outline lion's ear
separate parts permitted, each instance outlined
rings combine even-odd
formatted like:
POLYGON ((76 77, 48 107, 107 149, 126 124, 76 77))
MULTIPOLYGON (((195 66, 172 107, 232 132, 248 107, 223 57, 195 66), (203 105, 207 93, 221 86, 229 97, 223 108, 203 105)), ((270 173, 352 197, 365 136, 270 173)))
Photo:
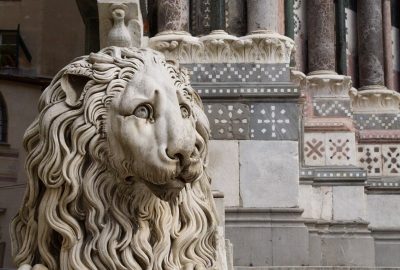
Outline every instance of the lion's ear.
POLYGON ((66 95, 66 103, 71 106, 75 106, 78 104, 85 86, 87 83, 91 78, 87 76, 83 75, 69 74, 64 74, 61 79, 61 86, 64 91, 66 95))

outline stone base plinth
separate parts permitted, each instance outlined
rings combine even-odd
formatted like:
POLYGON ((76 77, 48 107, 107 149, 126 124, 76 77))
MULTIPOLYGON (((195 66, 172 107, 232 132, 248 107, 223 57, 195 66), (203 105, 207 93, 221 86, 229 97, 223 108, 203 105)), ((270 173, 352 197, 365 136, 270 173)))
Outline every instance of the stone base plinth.
POLYGON ((246 266, 301 265, 307 264, 308 258, 308 230, 300 218, 303 210, 298 208, 239 208, 229 209, 226 209, 226 237, 233 243, 234 263, 235 266, 246 266))
POLYGON ((368 227, 368 223, 363 221, 356 220, 354 221, 314 221, 307 223, 310 233, 309 247, 310 253, 310 265, 321 266, 340 266, 340 265, 352 267, 375 267, 375 253, 374 240, 368 227))
POLYGON ((376 229, 372 229, 372 234, 375 240, 375 255, 376 265, 382 267, 393 267, 400 266, 400 228, 376 229))

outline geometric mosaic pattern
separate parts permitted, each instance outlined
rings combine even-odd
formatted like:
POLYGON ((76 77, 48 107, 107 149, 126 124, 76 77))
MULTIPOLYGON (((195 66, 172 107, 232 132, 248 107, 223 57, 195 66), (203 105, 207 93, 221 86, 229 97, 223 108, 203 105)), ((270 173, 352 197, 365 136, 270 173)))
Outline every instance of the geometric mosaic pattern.
POLYGON ((192 83, 192 86, 202 98, 213 97, 227 97, 260 96, 292 96, 296 97, 299 95, 299 91, 297 87, 293 86, 281 85, 261 84, 252 86, 246 85, 246 87, 236 84, 231 86, 229 85, 223 85, 209 84, 211 85, 203 84, 198 84, 192 83))
POLYGON ((298 125, 299 111, 296 104, 284 103, 255 103, 250 106, 250 111, 252 116, 250 120, 250 135, 251 139, 270 139, 272 140, 277 139, 296 140, 298 137, 298 125))
POLYGON ((331 163, 334 163, 334 165, 346 165, 349 160, 351 159, 351 155, 355 153, 351 150, 354 150, 349 139, 347 138, 331 138, 328 140, 327 147, 327 154, 331 163))
POLYGON ((205 110, 210 122, 211 130, 211 137, 214 139, 249 139, 249 119, 250 111, 248 105, 240 103, 224 104, 217 103, 215 104, 209 104, 205 106, 205 110))
POLYGON ((304 137, 303 154, 305 165, 310 166, 351 165, 356 165, 355 146, 355 135, 351 132, 325 132, 313 133, 305 132, 304 137))
POLYGON ((358 165, 367 171, 369 176, 381 176, 382 174, 382 158, 381 145, 376 145, 362 144, 364 145, 359 145, 357 148, 357 155, 358 165))
POLYGON ((297 103, 267 103, 253 102, 225 103, 204 103, 206 114, 210 122, 211 134, 211 139, 263 140, 297 140, 298 135, 299 109, 297 103))
POLYGON ((383 165, 383 174, 386 176, 399 176, 400 174, 400 145, 382 145, 383 165))
POLYGON ((191 82, 195 83, 197 82, 216 83, 243 82, 241 83, 250 82, 290 82, 290 73, 289 64, 273 64, 251 63, 197 63, 192 64, 181 64, 188 69, 191 77, 191 82))
POLYGON ((321 133, 305 133, 304 136, 304 157, 305 163, 306 165, 315 166, 321 166, 325 165, 326 161, 325 160, 325 134, 321 133))
POLYGON ((314 100, 313 103, 314 115, 317 116, 336 116, 351 117, 352 113, 350 107, 350 101, 348 100, 314 100))
POLYGON ((382 129, 387 130, 396 129, 400 129, 400 114, 354 114, 354 119, 359 130, 376 129, 382 129))

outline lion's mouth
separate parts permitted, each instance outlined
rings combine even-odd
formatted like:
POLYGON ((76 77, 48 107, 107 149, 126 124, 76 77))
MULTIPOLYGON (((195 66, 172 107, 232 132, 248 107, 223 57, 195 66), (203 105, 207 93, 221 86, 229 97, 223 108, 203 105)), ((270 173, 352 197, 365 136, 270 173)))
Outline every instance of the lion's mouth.
POLYGON ((129 176, 125 178, 125 183, 133 184, 138 181, 144 184, 158 197, 163 200, 168 201, 178 196, 181 191, 185 186, 186 184, 190 184, 195 182, 201 178, 202 170, 201 164, 191 164, 190 166, 186 166, 176 173, 174 174, 175 176, 166 181, 160 182, 155 179, 146 179, 139 177, 129 176))

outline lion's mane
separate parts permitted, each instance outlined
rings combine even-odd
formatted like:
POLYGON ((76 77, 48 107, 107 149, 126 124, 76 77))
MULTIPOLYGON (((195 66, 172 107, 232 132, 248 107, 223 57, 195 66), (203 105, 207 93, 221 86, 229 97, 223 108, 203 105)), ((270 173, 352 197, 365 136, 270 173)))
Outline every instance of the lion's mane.
MULTIPOLYGON (((127 192, 108 171, 108 159, 107 136, 104 123, 107 118, 108 106, 113 98, 122 92, 135 73, 146 65, 144 54, 151 54, 153 61, 163 62, 176 85, 189 83, 184 72, 164 61, 162 55, 150 50, 109 47, 95 54, 78 58, 59 72, 40 98, 38 116, 25 133, 24 146, 27 152, 26 169, 28 177, 27 190, 20 210, 11 225, 13 255, 17 266, 42 264, 52 270, 63 269, 208 269, 216 267, 216 216, 208 177, 204 171, 200 180, 186 186, 176 199, 168 202, 160 199, 146 190, 138 190, 132 193, 127 192), (80 76, 83 80, 81 93, 73 101, 67 96, 61 79, 67 74, 80 76)), ((208 121, 202 110, 201 100, 195 95, 195 104, 196 129, 206 144, 208 140, 208 121)), ((202 153, 204 165, 206 155, 202 153)))

